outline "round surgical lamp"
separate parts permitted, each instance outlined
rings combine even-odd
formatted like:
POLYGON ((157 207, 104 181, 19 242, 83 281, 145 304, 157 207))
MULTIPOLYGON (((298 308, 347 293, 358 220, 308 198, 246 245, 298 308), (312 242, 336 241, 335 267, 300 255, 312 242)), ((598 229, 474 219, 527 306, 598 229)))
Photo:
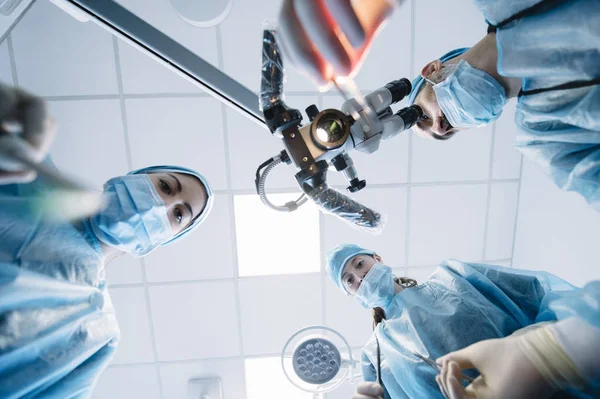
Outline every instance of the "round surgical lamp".
POLYGON ((281 358, 284 373, 290 382, 301 390, 312 393, 316 399, 322 394, 338 387, 346 380, 352 382, 354 378, 353 371, 354 367, 358 362, 352 358, 352 351, 346 339, 335 330, 325 326, 310 326, 301 329, 291 336, 283 348, 281 358))
POLYGON ((205 28, 215 26, 221 23, 229 14, 233 6, 233 0, 169 0, 171 4, 182 19, 193 26, 205 28))

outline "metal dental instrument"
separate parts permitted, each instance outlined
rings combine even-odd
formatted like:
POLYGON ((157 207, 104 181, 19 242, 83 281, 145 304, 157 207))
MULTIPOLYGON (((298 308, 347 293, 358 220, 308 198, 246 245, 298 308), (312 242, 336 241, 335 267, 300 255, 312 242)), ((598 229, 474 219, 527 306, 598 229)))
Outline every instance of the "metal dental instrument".
MULTIPOLYGON (((433 360, 427 357, 423 356, 416 352, 412 353, 421 360, 423 361, 430 366, 439 374, 441 371, 441 366, 438 364, 433 360)), ((473 378, 470 377, 462 373, 461 374, 461 378, 469 382, 469 383, 473 382, 473 378)))

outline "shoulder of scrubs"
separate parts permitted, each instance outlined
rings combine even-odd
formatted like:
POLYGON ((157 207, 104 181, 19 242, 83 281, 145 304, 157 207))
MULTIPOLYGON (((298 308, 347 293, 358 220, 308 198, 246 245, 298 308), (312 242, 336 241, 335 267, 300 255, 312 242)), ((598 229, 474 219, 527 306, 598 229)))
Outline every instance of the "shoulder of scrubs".
POLYGON ((536 4, 542 0, 474 0, 475 5, 479 8, 487 22, 493 24, 497 24, 525 9, 536 4))
POLYGON ((576 287, 562 279, 549 273, 541 271, 532 271, 515 269, 492 265, 462 262, 454 259, 444 261, 441 265, 441 269, 447 271, 464 280, 492 303, 497 303, 508 314, 520 321, 523 327, 536 321, 548 321, 555 320, 556 316, 548 307, 546 297, 548 293, 556 291, 575 291, 576 287))
MULTIPOLYGON (((539 164, 543 170, 562 190, 580 193, 595 210, 600 211, 600 87, 596 85, 579 88, 547 92, 519 97, 515 121, 520 130, 517 140, 517 148, 525 155, 539 164)), ((574 0, 561 2, 558 6, 513 22, 498 30, 496 35, 498 51, 498 71, 502 76, 521 78, 524 91, 542 88, 547 88, 575 81, 588 81, 600 77, 600 9, 597 0, 574 0)))

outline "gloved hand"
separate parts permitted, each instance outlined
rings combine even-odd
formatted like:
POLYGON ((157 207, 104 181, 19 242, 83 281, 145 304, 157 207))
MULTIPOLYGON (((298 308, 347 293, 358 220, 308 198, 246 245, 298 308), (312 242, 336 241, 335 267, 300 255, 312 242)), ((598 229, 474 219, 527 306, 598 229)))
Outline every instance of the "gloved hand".
MULTIPOLYGON (((20 147, 29 154, 37 163, 45 159, 56 134, 56 125, 53 119, 47 113, 46 103, 41 99, 30 94, 18 88, 14 88, 0 83, 0 146, 9 146, 9 135, 15 135, 22 141, 20 147), (15 130, 19 131, 11 134, 15 130)), ((31 181, 36 177, 36 173, 20 164, 3 157, 0 150, 0 184, 22 183, 31 181)))
POLYGON ((319 85, 326 85, 336 76, 348 76, 366 53, 377 30, 391 12, 395 4, 402 1, 390 0, 284 0, 279 21, 279 36, 278 41, 289 61, 306 74, 316 80, 319 85))
POLYGON ((511 336, 506 338, 481 341, 461 350, 450 353, 438 359, 437 362, 443 366, 440 375, 436 376, 436 380, 442 392, 447 399, 475 398, 479 399, 524 398, 534 398, 538 399, 551 397, 554 391, 523 352, 517 341, 524 336, 511 336), (476 368, 481 374, 471 384, 464 388, 460 382, 460 370, 469 368, 476 368))
POLYGON ((382 399, 383 395, 383 391, 382 387, 378 383, 372 382, 363 382, 358 385, 356 394, 351 399, 382 399))

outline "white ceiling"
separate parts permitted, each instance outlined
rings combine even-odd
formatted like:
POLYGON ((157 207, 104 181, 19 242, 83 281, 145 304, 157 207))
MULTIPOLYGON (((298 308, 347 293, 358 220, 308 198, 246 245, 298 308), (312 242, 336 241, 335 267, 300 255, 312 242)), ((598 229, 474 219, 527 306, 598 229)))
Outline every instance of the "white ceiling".
MULTIPOLYGON (((253 233, 236 233, 235 195, 252 194, 256 166, 282 149, 281 144, 267 132, 92 23, 81 24, 45 0, 38 0, 0 46, 0 80, 19 85, 47 99, 60 128, 52 154, 57 165, 99 186, 109 178, 148 164, 174 163, 197 169, 206 175, 217 190, 214 213, 191 238, 159 250, 143 260, 121 258, 108 267, 110 290, 122 330, 122 340, 112 366, 103 375, 94 398, 185 398, 188 378, 217 374, 223 380, 225 398, 254 399, 255 383, 246 380, 257 373, 245 369, 245 360, 276 356, 291 333, 307 324, 325 324, 340 330, 357 349, 369 338, 370 315, 337 291, 324 275, 322 255, 307 267, 317 272, 287 274, 285 255, 274 260, 270 237, 275 235, 322 252, 336 244, 351 241, 376 249, 398 273, 422 280, 446 257, 510 265, 513 252, 521 176, 521 157, 513 148, 515 129, 512 120, 514 105, 492 126, 462 134, 444 143, 415 138, 408 132, 384 144, 376 156, 357 154, 354 158, 360 174, 370 185, 356 197, 388 215, 388 225, 380 237, 367 236, 330 217, 315 212, 291 219, 286 230, 265 231, 258 225, 253 238, 255 263, 274 262, 281 271, 250 277, 238 267, 237 243, 253 233), (316 225, 315 234, 299 235, 294 226, 316 225)), ((411 0, 394 14, 356 80, 363 90, 374 89, 396 78, 413 76, 423 64, 451 48, 473 44, 485 34, 485 24, 470 0, 411 0), (446 26, 450 14, 454 23, 440 34, 437 28, 446 26)), ((127 7, 253 90, 258 89, 262 22, 277 15, 281 0, 235 0, 231 15, 217 28, 200 29, 187 24, 176 15, 168 0, 118 0, 127 7)), ((335 93, 318 94, 308 80, 289 70, 287 87, 288 103, 302 109, 313 102, 322 107, 339 107, 341 100, 335 93)), ((269 186, 279 192, 296 191, 291 167, 276 172, 269 186)), ((352 389, 350 384, 326 397, 347 398, 352 389)), ((279 397, 265 381, 263 397, 279 397)), ((341 177, 331 177, 331 183, 343 184, 341 177)))

